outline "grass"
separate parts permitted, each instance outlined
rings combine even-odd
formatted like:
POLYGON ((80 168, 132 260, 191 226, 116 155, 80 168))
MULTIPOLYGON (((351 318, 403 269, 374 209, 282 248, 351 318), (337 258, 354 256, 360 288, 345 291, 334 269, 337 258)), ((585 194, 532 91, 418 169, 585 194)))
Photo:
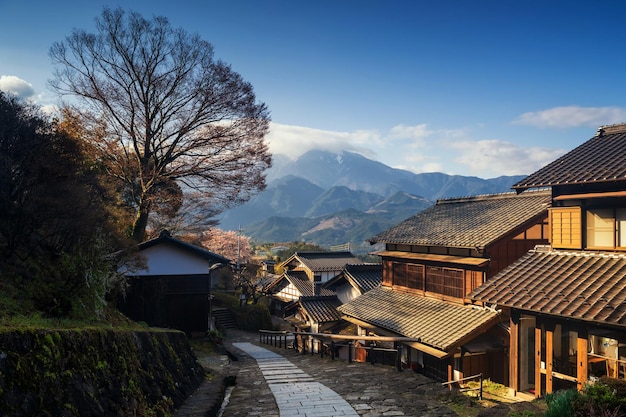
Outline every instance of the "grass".
POLYGON ((475 389, 470 391, 460 392, 453 392, 441 399, 445 404, 457 414, 462 417, 475 417, 480 414, 485 416, 496 417, 542 417, 547 407, 545 400, 536 400, 531 402, 517 401, 508 396, 508 388, 505 386, 487 379, 483 381, 483 400, 477 400, 478 393, 479 381, 474 381, 468 382, 464 387, 475 389), (494 409, 490 412, 486 410, 494 409))
POLYGON ((156 328, 151 328, 145 323, 132 321, 115 309, 112 308, 107 310, 102 318, 98 319, 55 318, 51 318, 45 317, 37 312, 29 314, 0 315, 0 330, 8 331, 18 329, 53 329, 57 330, 62 329, 68 330, 85 329, 111 329, 123 331, 144 331, 150 329, 152 332, 160 330, 156 328))

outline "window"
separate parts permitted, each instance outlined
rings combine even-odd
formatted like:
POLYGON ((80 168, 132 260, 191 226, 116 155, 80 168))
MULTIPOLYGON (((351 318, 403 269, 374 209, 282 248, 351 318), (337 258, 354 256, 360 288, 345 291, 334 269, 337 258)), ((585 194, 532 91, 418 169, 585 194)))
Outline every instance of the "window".
POLYGON ((613 248, 626 246, 626 208, 598 208, 589 210, 586 212, 586 244, 588 248, 613 248))
POLYGON ((392 262, 393 274, 393 286, 399 286, 421 291, 435 293, 458 298, 463 298, 464 294, 464 271, 460 269, 454 269, 442 267, 428 266, 399 262, 392 262))
POLYGON ((435 293, 458 298, 463 298, 463 270, 430 266, 426 268, 426 286, 425 291, 435 293))
POLYGON ((554 248, 559 248, 582 249, 582 232, 581 211, 581 207, 564 207, 562 208, 553 208, 549 210, 551 230, 551 243, 554 248))
POLYGON ((406 264, 402 263, 394 262, 394 268, 393 285, 401 286, 406 287, 407 285, 407 271, 406 264))
POLYGON ((413 264, 409 264, 401 262, 393 262, 393 285, 405 287, 413 289, 423 290, 423 272, 424 268, 423 265, 413 264))
POLYGON ((408 275, 407 280, 408 287, 414 289, 423 290, 424 288, 423 282, 424 276, 424 266, 422 265, 411 264, 407 264, 407 271, 408 275))

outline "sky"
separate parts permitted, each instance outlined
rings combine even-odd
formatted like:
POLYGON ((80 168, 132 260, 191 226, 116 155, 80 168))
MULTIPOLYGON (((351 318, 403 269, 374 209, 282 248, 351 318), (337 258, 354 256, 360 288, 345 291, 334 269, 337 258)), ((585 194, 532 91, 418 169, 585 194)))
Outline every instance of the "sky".
POLYGON ((93 32, 94 20, 105 6, 137 11, 145 17, 166 16, 172 25, 198 34, 214 46, 215 55, 252 84, 258 100, 267 104, 273 122, 267 138, 271 152, 295 158, 308 150, 353 151, 385 164, 417 173, 436 172, 485 178, 529 174, 591 138, 599 126, 626 122, 626 58, 623 27, 626 1, 445 0, 210 0, 40 1, 0 0, 0 90, 12 92, 47 108, 60 102, 47 86, 54 69, 47 52, 54 41, 63 41, 75 28, 93 32))

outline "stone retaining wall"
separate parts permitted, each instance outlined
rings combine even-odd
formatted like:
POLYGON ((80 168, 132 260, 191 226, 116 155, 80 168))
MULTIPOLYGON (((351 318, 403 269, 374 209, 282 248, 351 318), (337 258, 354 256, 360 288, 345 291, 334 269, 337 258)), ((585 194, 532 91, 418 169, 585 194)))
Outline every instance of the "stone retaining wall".
POLYGON ((184 333, 175 331, 162 332, 142 331, 133 332, 108 330, 12 330, 0 332, 0 415, 15 416, 168 416, 200 385, 206 374, 195 356, 184 333))

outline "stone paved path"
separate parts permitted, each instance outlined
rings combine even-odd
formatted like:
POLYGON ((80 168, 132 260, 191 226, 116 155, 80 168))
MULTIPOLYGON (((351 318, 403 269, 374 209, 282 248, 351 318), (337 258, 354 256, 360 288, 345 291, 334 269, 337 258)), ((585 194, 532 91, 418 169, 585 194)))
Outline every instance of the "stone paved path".
MULTIPOLYGON (((235 354, 240 359, 229 364, 230 372, 237 376, 237 382, 231 395, 230 400, 224 411, 223 417, 263 416, 270 417, 302 416, 302 414, 283 414, 276 401, 271 385, 266 380, 254 357, 238 347, 242 343, 252 344, 277 354, 287 360, 301 372, 316 382, 335 392, 350 405, 356 415, 366 417, 403 416, 443 417, 458 415, 438 400, 441 396, 445 396, 448 392, 445 388, 420 374, 407 370, 398 372, 394 367, 364 363, 351 363, 298 353, 294 350, 276 348, 259 343, 258 335, 229 329, 224 342, 227 349, 235 354)), ((329 414, 318 414, 323 417, 329 414)))
POLYGON ((247 343, 234 343, 233 346, 245 352, 255 359, 276 400, 281 417, 336 417, 343 416, 358 417, 356 411, 342 398, 335 392, 315 380, 282 356, 267 349, 247 343))

